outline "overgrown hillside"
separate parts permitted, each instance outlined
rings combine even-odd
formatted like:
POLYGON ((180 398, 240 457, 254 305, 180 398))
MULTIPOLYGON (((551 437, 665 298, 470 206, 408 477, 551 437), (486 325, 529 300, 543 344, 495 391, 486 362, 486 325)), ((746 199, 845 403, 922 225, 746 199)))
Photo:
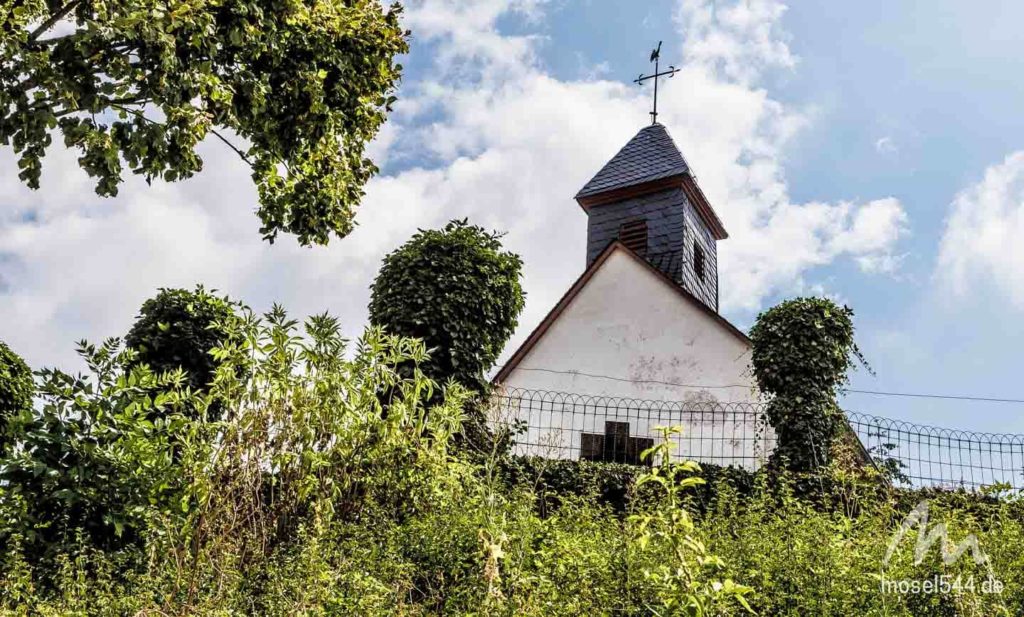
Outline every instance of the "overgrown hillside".
POLYGON ((39 404, 12 417, 7 430, 18 437, 3 457, 0 490, 0 536, 4 557, 0 601, 4 614, 95 615, 740 615, 1014 615, 1024 613, 1022 503, 1005 497, 896 491, 871 474, 843 467, 838 457, 824 470, 794 479, 781 470, 751 474, 669 462, 664 445, 654 448, 652 468, 510 459, 500 434, 485 447, 452 444, 466 409, 477 404, 455 383, 443 388, 443 402, 426 407, 440 389, 416 368, 426 357, 423 344, 370 329, 347 357, 336 321, 324 315, 310 319, 303 329, 278 309, 261 319, 247 314, 223 320, 215 377, 205 390, 193 390, 180 370, 157 375, 115 342, 81 348, 93 374, 78 377, 51 370, 40 373, 39 404), (969 553, 947 565, 935 546, 915 565, 913 548, 921 527, 912 527, 887 561, 887 547, 908 513, 926 498, 932 522, 942 521, 956 543, 972 532, 990 561, 979 566, 969 553), (923 580, 933 577, 957 586, 948 593, 885 592, 883 580, 923 580), (1001 581, 1002 594, 982 586, 988 579, 1001 581))

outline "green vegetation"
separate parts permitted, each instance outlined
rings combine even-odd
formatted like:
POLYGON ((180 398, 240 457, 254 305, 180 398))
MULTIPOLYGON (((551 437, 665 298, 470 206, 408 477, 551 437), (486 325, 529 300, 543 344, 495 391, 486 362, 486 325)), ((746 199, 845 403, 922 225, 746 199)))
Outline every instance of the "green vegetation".
MULTIPOLYGON (((186 385, 194 391, 206 390, 214 378, 217 364, 211 352, 229 342, 227 335, 228 323, 235 318, 240 306, 226 297, 219 297, 200 286, 193 291, 178 289, 161 289, 157 295, 143 302, 137 319, 125 338, 125 344, 137 351, 132 364, 146 364, 155 373, 173 372, 178 369, 183 370, 186 385)), ((207 408, 217 416, 218 408, 214 405, 207 408)))
POLYGON ((836 400, 837 389, 846 383, 848 371, 854 358, 864 361, 854 341, 853 312, 847 307, 838 307, 832 301, 822 298, 798 298, 783 302, 760 315, 750 333, 753 342, 752 367, 760 392, 769 397, 766 415, 777 436, 777 446, 773 456, 773 464, 799 472, 810 472, 828 466, 833 454, 833 446, 842 429, 842 412, 836 400))
POLYGON ((90 369, 91 376, 73 376, 54 369, 41 370, 39 392, 43 404, 21 428, 17 445, 0 464, 0 545, 16 541, 46 570, 80 543, 113 553, 143 544, 149 517, 177 509, 187 482, 173 452, 188 442, 186 435, 200 427, 184 418, 188 397, 182 372, 156 375, 144 365, 130 368, 135 354, 120 349, 115 338, 98 347, 83 343, 78 350, 90 369))
POLYGON ((217 338, 209 354, 213 376, 198 389, 177 365, 158 372, 117 340, 79 347, 89 371, 77 377, 50 368, 37 373, 37 408, 25 411, 0 466, 0 615, 523 615, 632 616, 805 615, 1015 615, 1024 613, 1024 500, 1008 494, 895 489, 878 472, 838 456, 806 473, 772 466, 756 472, 673 461, 669 454, 671 427, 646 455, 652 467, 513 457, 504 450, 513 433, 498 435, 483 454, 452 446, 470 409, 481 409, 468 388, 452 379, 443 388, 426 373, 433 365, 424 342, 372 327, 349 349, 334 318, 319 314, 300 324, 276 307, 264 316, 211 300, 212 306, 234 308, 214 321, 217 338), (948 593, 901 593, 888 582, 929 580, 948 586, 948 593), (928 505, 929 527, 912 526, 888 554, 894 534, 922 502, 928 505), (950 561, 951 549, 972 533, 988 560, 978 564, 970 552, 950 561), (948 528, 949 539, 915 556, 917 540, 932 537, 939 521, 948 528))
POLYGON ((225 142, 250 167, 259 193, 263 237, 272 241, 281 232, 294 234, 302 244, 326 243, 332 234, 344 237, 353 227, 354 211, 376 166, 364 156, 366 143, 377 134, 394 99, 393 92, 401 71, 395 57, 408 51, 407 34, 400 26, 398 4, 385 9, 378 0, 275 2, 228 0, 213 2, 126 0, 114 2, 28 0, 0 6, 0 143, 11 146, 19 158, 20 178, 32 188, 39 188, 43 156, 58 131, 67 147, 80 150, 79 165, 95 179, 97 194, 115 196, 125 168, 148 179, 174 181, 190 177, 203 168, 196 146, 211 135, 225 142))
POLYGON ((34 387, 31 371, 22 358, 8 347, 4 342, 0 340, 0 454, 10 439, 11 434, 15 429, 11 425, 17 419, 31 410, 34 387))
POLYGON ((452 379, 467 388, 480 393, 486 391, 487 383, 485 374, 494 364, 505 344, 514 331, 525 301, 520 282, 522 263, 518 255, 502 250, 499 233, 490 232, 461 220, 448 223, 442 230, 421 230, 403 245, 385 257, 382 267, 373 284, 369 311, 371 323, 398 335, 422 339, 432 354, 422 370, 440 384, 452 379))

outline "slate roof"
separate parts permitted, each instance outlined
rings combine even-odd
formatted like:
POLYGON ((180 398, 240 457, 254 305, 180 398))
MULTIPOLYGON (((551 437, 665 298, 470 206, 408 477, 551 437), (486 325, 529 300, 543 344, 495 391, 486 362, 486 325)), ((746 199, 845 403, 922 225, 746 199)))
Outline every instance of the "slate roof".
POLYGON ((576 195, 576 199, 678 175, 689 173, 689 168, 683 156, 662 124, 652 124, 640 130, 576 195))

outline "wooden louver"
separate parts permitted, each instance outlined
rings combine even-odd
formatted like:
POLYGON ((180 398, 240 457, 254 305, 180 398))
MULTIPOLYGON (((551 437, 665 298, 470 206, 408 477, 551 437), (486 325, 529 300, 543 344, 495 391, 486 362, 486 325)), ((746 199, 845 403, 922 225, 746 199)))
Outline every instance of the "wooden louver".
POLYGON ((622 224, 619 231, 619 239, 625 246, 639 255, 645 256, 647 251, 648 237, 647 225, 645 220, 633 220, 622 224))
POLYGON ((694 247, 694 260, 693 265, 696 276, 699 280, 703 282, 705 277, 705 255, 702 247, 698 245, 695 240, 694 247))

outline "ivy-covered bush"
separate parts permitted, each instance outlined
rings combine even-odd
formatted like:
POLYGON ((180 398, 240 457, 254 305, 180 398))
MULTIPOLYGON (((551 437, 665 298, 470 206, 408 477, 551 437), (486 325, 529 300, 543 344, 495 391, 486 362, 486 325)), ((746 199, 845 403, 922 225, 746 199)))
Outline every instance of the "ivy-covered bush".
POLYGON ((235 317, 240 306, 225 296, 221 297, 199 285, 192 291, 181 289, 161 289, 157 295, 145 301, 141 307, 137 319, 125 338, 127 345, 137 351, 133 361, 148 365, 156 374, 183 369, 189 387, 195 391, 206 390, 213 378, 218 365, 210 351, 226 342, 226 322, 235 317))
POLYGON ((421 230, 402 246, 385 257, 382 267, 373 284, 369 312, 371 323, 401 336, 417 338, 425 342, 431 357, 422 367, 427 375, 439 383, 452 379, 470 390, 480 393, 485 391, 487 383, 485 374, 493 365, 515 328, 524 305, 524 294, 520 282, 522 263, 519 256, 502 249, 499 234, 457 219, 439 230, 421 230))
POLYGON ((21 357, 9 348, 4 342, 0 340, 0 454, 12 438, 11 433, 14 429, 10 425, 13 419, 26 413, 31 409, 34 390, 33 376, 31 370, 21 357))
POLYGON ((777 446, 772 456, 772 466, 784 466, 795 472, 816 471, 829 465, 834 441, 842 428, 842 412, 836 401, 837 390, 848 381, 847 373, 854 359, 863 359, 854 341, 853 312, 849 307, 839 307, 830 300, 822 298, 798 298, 783 302, 759 315, 750 335, 753 342, 752 369, 761 392, 768 397, 766 415, 777 436, 777 446))

